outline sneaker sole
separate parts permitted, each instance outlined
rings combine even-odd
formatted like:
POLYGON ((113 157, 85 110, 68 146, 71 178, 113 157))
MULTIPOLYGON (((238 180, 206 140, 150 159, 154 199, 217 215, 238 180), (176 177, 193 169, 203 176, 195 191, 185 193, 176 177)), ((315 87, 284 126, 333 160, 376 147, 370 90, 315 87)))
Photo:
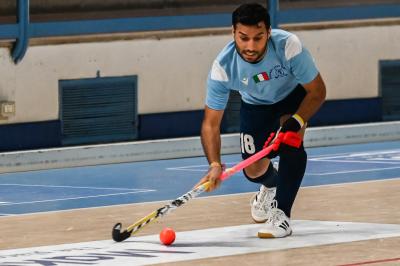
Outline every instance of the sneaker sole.
POLYGON ((291 235, 292 233, 291 231, 290 234, 280 237, 276 237, 270 233, 262 233, 258 232, 258 237, 262 239, 275 238, 283 238, 291 235))
POLYGON ((263 239, 268 238, 275 238, 275 236, 271 235, 273 234, 267 233, 262 233, 258 232, 258 237, 263 239))
POLYGON ((263 220, 257 220, 253 218, 252 218, 255 223, 264 223, 268 220, 267 219, 263 220))

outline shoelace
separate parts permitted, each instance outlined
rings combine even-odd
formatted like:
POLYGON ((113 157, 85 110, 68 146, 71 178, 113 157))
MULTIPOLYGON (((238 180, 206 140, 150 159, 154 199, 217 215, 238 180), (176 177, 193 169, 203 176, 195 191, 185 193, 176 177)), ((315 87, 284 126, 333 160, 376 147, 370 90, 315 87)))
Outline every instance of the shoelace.
POLYGON ((271 204, 271 208, 268 214, 267 222, 272 222, 272 223, 278 226, 286 220, 286 217, 285 213, 281 210, 277 208, 278 204, 276 200, 273 200, 271 204))
POLYGON ((256 200, 256 204, 254 206, 255 209, 261 210, 265 208, 264 204, 264 200, 260 200, 266 197, 266 190, 261 190, 263 191, 259 191, 259 193, 255 194, 251 199, 250 203, 253 204, 254 200, 256 200))
POLYGON ((271 188, 263 188, 265 189, 260 189, 260 191, 251 198, 250 202, 251 206, 256 198, 257 199, 254 208, 260 210, 265 210, 269 205, 268 203, 273 201, 274 193, 271 193, 273 192, 269 190, 274 190, 271 188))

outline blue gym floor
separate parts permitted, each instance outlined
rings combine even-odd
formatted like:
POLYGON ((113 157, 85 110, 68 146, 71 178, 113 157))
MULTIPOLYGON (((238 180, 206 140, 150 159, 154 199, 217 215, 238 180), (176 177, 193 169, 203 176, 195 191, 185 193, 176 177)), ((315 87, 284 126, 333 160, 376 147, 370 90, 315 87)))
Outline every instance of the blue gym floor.
MULTIPOLYGON (((80 208, 97 207, 121 204, 158 201, 174 199, 190 190, 204 174, 207 168, 205 157, 190 158, 139 162, 104 165, 14 173, 0 174, 0 216, 64 210, 80 208)), ((395 142, 386 142, 328 147, 308 148, 308 164, 305 177, 301 186, 311 186, 396 178, 400 178, 400 141, 395 142)), ((231 194, 255 191, 258 187, 245 179, 241 172, 225 181, 216 192, 201 195, 204 196, 231 194)), ((223 160, 229 167, 241 161, 240 154, 223 156, 223 160)))

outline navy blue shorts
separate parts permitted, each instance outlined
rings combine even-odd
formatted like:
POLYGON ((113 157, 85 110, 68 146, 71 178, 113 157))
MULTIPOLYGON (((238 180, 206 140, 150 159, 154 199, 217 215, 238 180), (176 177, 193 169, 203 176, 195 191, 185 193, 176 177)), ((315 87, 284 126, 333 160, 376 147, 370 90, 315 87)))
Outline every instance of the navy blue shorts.
POLYGON ((271 105, 256 105, 248 104, 242 101, 241 103, 240 116, 240 137, 242 158, 245 159, 257 152, 261 150, 270 133, 275 132, 279 129, 280 117, 286 114, 294 114, 300 105, 306 94, 305 89, 299 84, 286 98, 281 101, 271 105))

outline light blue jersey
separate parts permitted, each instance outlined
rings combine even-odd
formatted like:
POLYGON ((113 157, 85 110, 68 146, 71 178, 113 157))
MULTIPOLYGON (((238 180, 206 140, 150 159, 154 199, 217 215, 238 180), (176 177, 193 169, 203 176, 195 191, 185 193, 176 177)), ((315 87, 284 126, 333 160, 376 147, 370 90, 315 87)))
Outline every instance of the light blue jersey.
POLYGON ((229 96, 230 90, 234 90, 239 91, 244 102, 251 104, 259 105, 264 104, 269 105, 280 101, 290 94, 298 84, 305 84, 310 82, 317 76, 318 72, 312 57, 306 48, 301 43, 297 36, 291 33, 282 30, 274 29, 268 42, 266 55, 260 62, 253 64, 245 61, 237 52, 235 46, 234 41, 230 42, 220 53, 214 62, 207 80, 207 88, 206 105, 210 108, 216 110, 221 110, 225 109, 229 96))

